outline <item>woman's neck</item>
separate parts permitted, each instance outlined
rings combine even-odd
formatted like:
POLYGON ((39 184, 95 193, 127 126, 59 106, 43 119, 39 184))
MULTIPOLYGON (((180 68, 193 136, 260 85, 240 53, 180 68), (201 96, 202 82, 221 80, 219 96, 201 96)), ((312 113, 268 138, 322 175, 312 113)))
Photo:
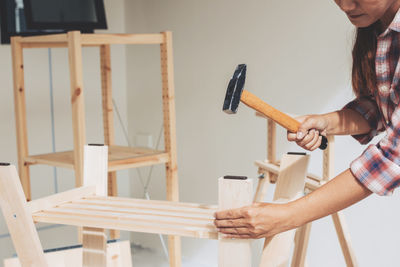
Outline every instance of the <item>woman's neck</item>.
POLYGON ((395 1, 388 9, 383 16, 382 16, 380 20, 382 24, 382 26, 385 30, 390 25, 394 18, 396 14, 400 7, 400 1, 395 1))

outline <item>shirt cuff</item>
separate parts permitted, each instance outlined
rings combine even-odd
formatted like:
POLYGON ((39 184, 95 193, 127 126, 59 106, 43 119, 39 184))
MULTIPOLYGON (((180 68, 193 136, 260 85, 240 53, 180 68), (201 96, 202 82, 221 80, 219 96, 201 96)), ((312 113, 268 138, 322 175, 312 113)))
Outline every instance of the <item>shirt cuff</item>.
POLYGON ((370 141, 376 136, 383 127, 379 110, 375 102, 367 97, 359 98, 352 101, 342 108, 345 109, 350 109, 355 111, 359 113, 367 122, 371 129, 368 133, 356 135, 352 135, 352 137, 362 144, 366 144, 370 141))
POLYGON ((383 195, 388 196, 393 194, 393 190, 399 185, 400 181, 400 166, 385 157, 383 151, 379 147, 379 145, 370 145, 363 153, 362 155, 351 163, 350 168, 351 171, 355 177, 362 184, 374 193, 383 196, 383 195))

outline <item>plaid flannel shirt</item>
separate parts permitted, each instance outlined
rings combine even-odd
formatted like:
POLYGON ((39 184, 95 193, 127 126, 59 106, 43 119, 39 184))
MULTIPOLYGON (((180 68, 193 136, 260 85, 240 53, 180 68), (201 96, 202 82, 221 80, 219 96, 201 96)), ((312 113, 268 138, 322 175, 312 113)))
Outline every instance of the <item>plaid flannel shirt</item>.
POLYGON ((400 94, 400 9, 391 24, 378 38, 375 66, 376 66, 377 84, 378 89, 374 96, 358 98, 347 104, 344 108, 352 109, 360 113, 368 122, 371 128, 370 132, 366 134, 353 136, 362 144, 366 144, 378 133, 385 130, 387 134, 375 145, 370 144, 362 154, 350 164, 350 170, 357 179, 371 191, 380 195, 391 195, 394 189, 400 185, 400 105, 399 107, 400 94))

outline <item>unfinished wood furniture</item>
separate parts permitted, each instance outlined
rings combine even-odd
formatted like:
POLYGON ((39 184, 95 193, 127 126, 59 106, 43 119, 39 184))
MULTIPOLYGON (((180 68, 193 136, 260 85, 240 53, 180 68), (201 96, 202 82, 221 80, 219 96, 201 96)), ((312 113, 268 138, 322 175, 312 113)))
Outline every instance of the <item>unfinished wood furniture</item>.
MULTIPOLYGON (((45 267, 50 266, 44 254, 34 223, 39 222, 71 225, 83 227, 83 267, 105 267, 107 251, 105 229, 111 229, 201 238, 218 239, 218 233, 213 223, 214 219, 214 214, 218 207, 208 205, 163 201, 123 198, 107 196, 107 146, 92 146, 85 146, 84 155, 84 179, 83 186, 67 191, 29 202, 26 201, 21 184, 14 166, 7 164, 0 164, 0 205, 22 267, 35 266, 45 267)), ((231 180, 220 178, 219 182, 220 208, 231 208, 230 200, 234 199, 233 206, 238 207, 251 203, 252 197, 252 180, 231 180)), ((236 254, 226 253, 234 250, 236 246, 243 247, 243 240, 220 240, 220 266, 227 267, 247 267, 241 263, 250 258, 250 248, 236 254), (230 265, 222 264, 229 261, 230 265)), ((172 262, 170 266, 181 266, 172 262)))
MULTIPOLYGON (((129 168, 133 168, 157 164, 166 164, 166 182, 167 200, 174 201, 179 201, 177 166, 175 119, 174 82, 172 40, 172 32, 164 32, 157 34, 81 34, 75 31, 64 34, 59 34, 29 37, 12 37, 11 41, 13 68, 16 131, 18 154, 18 168, 21 181, 27 200, 31 199, 30 175, 29 166, 36 164, 44 164, 53 166, 73 169, 75 173, 75 181, 76 187, 82 186, 83 168, 83 148, 86 143, 84 93, 82 69, 82 47, 100 47, 100 62, 102 93, 102 101, 104 136, 105 144, 109 145, 109 171, 108 192, 112 197, 117 195, 116 171, 129 168), (143 148, 136 148, 124 147, 115 145, 114 136, 110 44, 143 45, 160 45, 161 52, 162 92, 164 135, 165 150, 161 151, 143 148), (72 115, 72 124, 74 145, 73 150, 39 155, 30 155, 28 149, 27 117, 26 115, 23 50, 30 48, 67 48, 69 55, 72 115)), ((180 240, 170 235, 169 242, 171 262, 180 257, 180 240)), ((117 232, 111 230, 110 235, 112 239, 118 238, 117 232)))
MULTIPOLYGON (((288 154, 283 156, 281 162, 275 190, 274 194, 273 201, 277 203, 285 203, 299 198, 303 195, 309 159, 309 155, 304 155, 288 154)), ((287 267, 290 260, 290 252, 294 239, 296 228, 276 235, 271 238, 267 238, 264 243, 263 251, 260 263, 260 267, 287 267)))
MULTIPOLYGON (((267 118, 267 159, 264 161, 256 161, 255 164, 258 168, 258 172, 264 175, 264 177, 261 176, 258 182, 257 189, 255 194, 254 201, 258 202, 264 199, 269 184, 276 183, 278 175, 280 174, 280 164, 283 164, 276 160, 276 123, 267 118)), ((305 193, 311 192, 324 184, 334 177, 334 136, 328 136, 328 147, 323 153, 323 172, 322 177, 313 174, 307 173, 305 183, 305 193)), ((349 267, 357 267, 357 262, 352 247, 351 248, 350 236, 347 229, 344 216, 342 212, 331 214, 336 231, 346 264, 349 267)), ((294 267, 301 267, 306 266, 305 260, 311 227, 311 223, 309 223, 297 229, 295 239, 295 246, 291 266, 294 267)), ((257 116, 265 118, 262 114, 256 113, 257 116)))
MULTIPOLYGON (((81 246, 76 248, 68 248, 56 249, 53 251, 45 252, 44 255, 47 262, 49 266, 56 267, 83 267, 82 261, 83 255, 83 250, 81 246)), ((130 242, 128 241, 121 241, 107 244, 107 266, 112 267, 132 267, 132 262, 130 242)), ((22 267, 19 258, 10 258, 4 260, 4 267, 22 267)))

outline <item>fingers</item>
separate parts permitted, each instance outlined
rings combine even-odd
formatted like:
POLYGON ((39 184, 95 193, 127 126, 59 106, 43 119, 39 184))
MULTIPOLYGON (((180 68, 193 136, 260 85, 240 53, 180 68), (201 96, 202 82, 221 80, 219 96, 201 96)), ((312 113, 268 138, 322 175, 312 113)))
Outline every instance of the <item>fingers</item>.
POLYGON ((220 228, 217 230, 221 233, 225 234, 242 235, 250 235, 249 229, 245 227, 240 227, 238 228, 220 228))
POLYGON ((214 221, 214 225, 215 224, 217 228, 221 228, 236 227, 248 227, 249 225, 247 222, 247 220, 243 218, 239 218, 241 219, 230 219, 224 220, 218 219, 214 221))
POLYGON ((322 137, 323 136, 319 135, 317 141, 310 149, 312 151, 320 147, 320 146, 322 142, 322 137))
POLYGON ((310 149, 313 148, 318 141, 319 137, 319 132, 315 130, 311 130, 303 140, 297 143, 300 145, 300 146, 308 150, 312 150, 310 149))
POLYGON ((245 217, 244 210, 241 208, 238 209, 234 209, 221 211, 216 212, 215 215, 216 220, 236 219, 237 219, 245 217))

